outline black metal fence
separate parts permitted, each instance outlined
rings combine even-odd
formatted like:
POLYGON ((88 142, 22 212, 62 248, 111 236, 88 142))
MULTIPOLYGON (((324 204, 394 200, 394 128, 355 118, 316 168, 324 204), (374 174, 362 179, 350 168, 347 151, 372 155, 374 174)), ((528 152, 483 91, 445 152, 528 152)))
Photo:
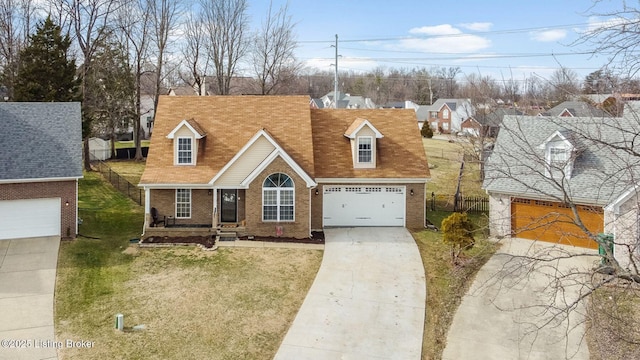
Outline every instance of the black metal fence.
POLYGON ((430 199, 427 200, 429 210, 436 211, 436 210, 449 211, 476 212, 489 212, 489 201, 488 197, 478 196, 459 196, 457 203, 454 194, 436 194, 432 193, 430 199))
POLYGON ((144 205, 144 193, 143 189, 142 189, 128 181, 128 180, 121 176, 110 168, 107 163, 100 161, 92 163, 95 167, 103 176, 107 180, 117 189, 122 193, 126 195, 140 205, 144 205))

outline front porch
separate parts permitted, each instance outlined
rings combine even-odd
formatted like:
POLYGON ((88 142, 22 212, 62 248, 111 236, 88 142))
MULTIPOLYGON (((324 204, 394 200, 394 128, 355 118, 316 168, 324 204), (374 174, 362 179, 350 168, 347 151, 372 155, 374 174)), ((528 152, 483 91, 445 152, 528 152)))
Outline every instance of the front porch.
POLYGON ((146 228, 142 238, 144 240, 153 237, 180 237, 203 236, 214 236, 218 239, 226 240, 225 239, 235 240, 248 235, 245 227, 240 224, 231 224, 225 223, 214 227, 210 224, 186 224, 150 227, 146 228))

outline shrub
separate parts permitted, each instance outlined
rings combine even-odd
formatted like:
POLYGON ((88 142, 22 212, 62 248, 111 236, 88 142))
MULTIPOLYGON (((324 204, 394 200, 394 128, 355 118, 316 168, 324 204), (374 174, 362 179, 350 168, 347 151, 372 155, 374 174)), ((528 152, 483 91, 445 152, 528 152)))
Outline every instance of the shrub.
POLYGON ((464 250, 472 248, 475 242, 473 235, 474 225, 468 218, 466 213, 459 213, 455 212, 442 221, 443 242, 451 246, 452 263, 457 263, 460 255, 464 250))
POLYGON ((425 121, 422 126, 421 131, 421 135, 426 138, 432 138, 434 134, 433 131, 433 130, 429 124, 428 121, 425 121))

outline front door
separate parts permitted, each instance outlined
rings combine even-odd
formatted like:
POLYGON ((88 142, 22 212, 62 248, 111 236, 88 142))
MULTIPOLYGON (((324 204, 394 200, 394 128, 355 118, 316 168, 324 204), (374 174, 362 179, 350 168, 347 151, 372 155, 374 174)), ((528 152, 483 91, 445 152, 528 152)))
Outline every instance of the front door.
POLYGON ((221 189, 221 216, 220 221, 223 223, 233 223, 237 222, 237 189, 221 189))

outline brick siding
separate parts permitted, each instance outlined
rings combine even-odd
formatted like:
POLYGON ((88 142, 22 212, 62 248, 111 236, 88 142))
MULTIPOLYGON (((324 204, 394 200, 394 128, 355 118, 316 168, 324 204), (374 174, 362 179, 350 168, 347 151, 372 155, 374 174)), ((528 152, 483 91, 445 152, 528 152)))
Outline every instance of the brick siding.
POLYGON ((298 176, 288 165, 285 161, 278 157, 251 183, 249 189, 246 190, 246 207, 245 211, 247 232, 251 235, 260 236, 276 236, 276 226, 282 226, 283 230, 282 237, 290 237, 302 239, 310 237, 309 216, 309 192, 303 179, 298 176), (291 177, 294 182, 295 192, 295 222, 274 222, 262 220, 262 185, 265 179, 270 175, 278 172, 283 173, 291 177))
POLYGON ((15 200, 28 199, 57 198, 61 198, 61 216, 60 223, 61 229, 60 233, 62 238, 74 238, 77 236, 76 232, 77 226, 76 209, 77 205, 76 201, 77 197, 76 195, 77 181, 73 180, 67 181, 38 182, 7 184, 0 185, 0 200, 15 200), (65 205, 68 200, 69 205, 65 205))

